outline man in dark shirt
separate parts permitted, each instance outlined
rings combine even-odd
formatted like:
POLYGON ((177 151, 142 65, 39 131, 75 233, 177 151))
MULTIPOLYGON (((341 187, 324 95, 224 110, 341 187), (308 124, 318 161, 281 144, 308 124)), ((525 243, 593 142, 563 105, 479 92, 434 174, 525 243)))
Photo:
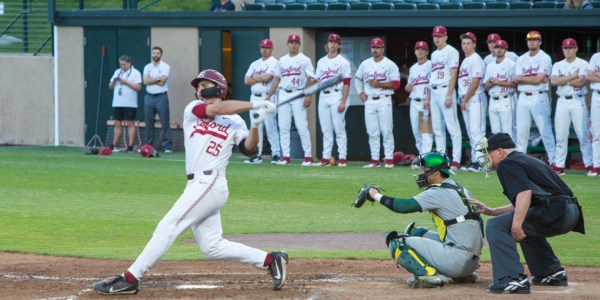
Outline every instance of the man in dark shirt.
POLYGON ((220 3, 213 4, 210 9, 210 11, 220 12, 221 11, 234 11, 235 9, 235 5, 229 0, 221 0, 220 3))
POLYGON ((487 220, 486 233, 490 249, 493 273, 493 283, 488 287, 488 291, 494 293, 511 293, 526 294, 530 293, 530 284, 520 260, 515 241, 520 243, 523 254, 532 276, 532 284, 538 285, 566 286, 568 282, 566 273, 552 249, 546 238, 574 231, 584 233, 583 218, 581 208, 569 187, 542 161, 517 151, 514 143, 507 133, 496 133, 488 139, 483 139, 480 145, 484 153, 480 163, 488 170, 496 170, 505 195, 511 203, 503 207, 491 208, 473 198, 471 202, 477 206, 479 213, 497 217, 487 220))

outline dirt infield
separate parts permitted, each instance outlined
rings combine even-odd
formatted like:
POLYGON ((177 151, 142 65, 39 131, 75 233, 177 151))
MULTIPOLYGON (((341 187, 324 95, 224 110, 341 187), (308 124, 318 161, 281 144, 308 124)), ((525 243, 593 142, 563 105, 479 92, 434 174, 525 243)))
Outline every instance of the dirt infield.
MULTIPOLYGON (((491 280, 491 265, 483 264, 477 272, 480 276, 479 282, 472 284, 450 284, 444 288, 428 289, 409 289, 404 282, 409 275, 405 270, 396 268, 391 260, 379 261, 366 260, 298 259, 291 258, 286 286, 280 291, 271 291, 272 281, 267 272, 248 266, 229 262, 211 261, 159 262, 140 282, 140 292, 134 296, 126 296, 131 299, 184 299, 189 298, 232 299, 414 299, 418 297, 425 299, 446 299, 456 297, 462 299, 500 298, 507 296, 485 293, 486 288, 491 280)), ((0 253, 0 299, 113 299, 122 297, 104 296, 91 291, 91 283, 123 271, 130 265, 132 261, 122 261, 56 257, 10 253, 0 253)), ((596 281, 600 269, 567 267, 569 278, 569 287, 532 287, 532 294, 521 296, 512 295, 511 298, 544 299, 600 299, 600 287, 596 281)), ((330 248, 324 244, 323 249, 330 248)))

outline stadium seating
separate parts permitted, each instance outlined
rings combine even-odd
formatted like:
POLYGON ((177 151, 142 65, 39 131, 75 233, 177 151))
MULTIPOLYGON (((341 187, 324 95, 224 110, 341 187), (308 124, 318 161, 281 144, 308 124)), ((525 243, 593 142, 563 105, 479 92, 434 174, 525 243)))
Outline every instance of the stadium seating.
POLYGON ((297 1, 293 0, 277 0, 274 2, 279 3, 283 3, 287 5, 288 4, 294 3, 297 1))
POLYGON ((531 9, 533 5, 531 2, 511 2, 510 7, 510 9, 531 9))
POLYGON ((405 0, 405 2, 410 3, 414 3, 416 4, 421 3, 425 3, 428 1, 426 0, 405 0))
POLYGON ((265 10, 270 11, 281 11, 286 10, 286 5, 282 3, 266 3, 265 6, 265 10))
POLYGON ((286 10, 305 10, 307 9, 307 5, 304 3, 288 3, 290 4, 286 4, 286 10))
POLYGON ((332 3, 336 3, 339 1, 335 0, 317 0, 318 3, 328 3, 326 4, 332 3))
POLYGON ((307 3, 307 10, 327 10, 328 6, 326 3, 307 3))
POLYGON ((533 8, 536 9, 555 9, 556 7, 556 2, 552 1, 543 1, 539 2, 533 2, 533 8))
POLYGON ((490 3, 486 3, 486 9, 498 9, 505 10, 510 8, 510 4, 507 2, 488 2, 490 3))
POLYGON ((416 10, 417 8, 416 4, 412 3, 398 3, 394 4, 394 9, 397 10, 416 10))
POLYGON ((274 3, 277 1, 275 0, 255 0, 254 3, 265 3, 263 4, 270 3, 274 3))
POLYGON ((592 1, 592 6, 595 8, 600 8, 600 1, 594 1, 593 3, 592 1))
MULTIPOLYGON (((474 10, 496 10, 519 9, 561 9, 565 6, 563 1, 544 0, 531 2, 527 0, 254 0, 254 3, 242 3, 242 9, 246 11, 272 11, 295 10, 405 10, 461 10, 465 9, 474 10)), ((596 0, 592 2, 595 8, 600 8, 600 0, 596 0)))
POLYGON ((461 2, 452 2, 450 3, 444 3, 440 4, 440 9, 445 10, 462 10, 463 8, 463 6, 461 2))
POLYGON ((348 3, 341 3, 337 2, 339 3, 332 3, 328 4, 328 10, 350 10, 350 4, 348 3))
POLYGON ((354 3, 351 3, 350 5, 350 9, 353 10, 370 10, 372 4, 368 2, 358 2, 354 3))
POLYGON ((379 3, 372 3, 371 6, 371 10, 393 10, 394 8, 394 4, 392 3, 385 2, 381 2, 379 3))
POLYGON ((436 3, 418 3, 417 5, 417 9, 420 10, 438 10, 440 9, 438 4, 436 3))
POLYGON ((316 0, 296 0, 296 3, 303 3, 307 4, 311 3, 315 3, 318 1, 316 0))
POLYGON ((471 9, 479 9, 479 10, 487 8, 486 7, 486 3, 482 2, 472 2, 470 3, 463 3, 463 8, 464 10, 471 9))
POLYGON ((393 4, 398 3, 405 3, 405 1, 403 0, 384 0, 384 2, 395 3, 393 4))
POLYGON ((265 9, 265 5, 262 3, 243 3, 242 5, 242 9, 246 11, 264 11, 265 9))
POLYGON ((447 0, 429 0, 426 2, 430 3, 434 3, 439 4, 448 3, 451 1, 447 0))

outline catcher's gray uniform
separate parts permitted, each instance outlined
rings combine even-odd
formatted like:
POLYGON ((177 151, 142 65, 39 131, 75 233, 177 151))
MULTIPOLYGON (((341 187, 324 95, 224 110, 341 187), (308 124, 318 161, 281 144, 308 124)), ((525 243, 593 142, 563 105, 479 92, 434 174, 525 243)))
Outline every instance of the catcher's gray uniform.
MULTIPOLYGON (((405 243, 411 247, 422 256, 443 275, 454 278, 468 277, 479 265, 479 258, 483 244, 483 235, 480 222, 475 220, 467 220, 447 227, 443 225, 438 228, 438 232, 428 230, 422 237, 416 236, 405 237, 405 243)), ((435 223, 437 216, 445 221, 466 215, 468 211, 458 193, 453 189, 432 185, 431 187, 414 197, 424 211, 431 211, 435 223)), ((443 182, 456 186, 456 182, 449 178, 443 182)), ((465 194, 471 198, 470 192, 465 189, 465 194)))

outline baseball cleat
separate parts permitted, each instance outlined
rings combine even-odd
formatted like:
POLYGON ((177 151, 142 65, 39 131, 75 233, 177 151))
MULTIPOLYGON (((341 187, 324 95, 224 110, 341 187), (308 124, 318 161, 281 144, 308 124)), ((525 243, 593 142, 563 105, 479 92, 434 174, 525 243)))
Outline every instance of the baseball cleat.
POLYGON ((598 171, 597 169, 590 166, 586 167, 586 175, 592 177, 598 176, 598 171))
POLYGON ((472 272, 471 274, 465 277, 456 278, 452 278, 455 283, 476 283, 479 277, 477 273, 476 272, 472 272))
POLYGON ((278 155, 274 155, 273 157, 272 155, 272 159, 271 164, 277 164, 281 161, 279 156, 278 155))
POLYGON ((261 157, 257 156, 253 156, 246 160, 245 159, 244 163, 251 164, 261 164, 262 162, 262 161, 261 157))
POLYGON ((530 284, 528 279, 526 275, 522 274, 517 278, 505 277, 496 281, 492 284, 488 286, 488 292, 493 293, 519 294, 530 294, 530 284))
POLYGON ((482 168, 479 162, 473 162, 467 169, 468 171, 473 172, 481 172, 482 170, 482 168))
POLYGON ((532 284, 534 285, 538 285, 561 286, 566 286, 568 285, 568 281, 566 272, 562 267, 560 270, 550 275, 544 276, 533 276, 532 280, 532 284))
POLYGON ((92 288, 97 292, 103 294, 117 295, 118 294, 134 294, 139 291, 138 286, 138 280, 132 283, 127 282, 124 274, 122 274, 117 276, 110 278, 104 281, 100 281, 93 284, 92 288))
POLYGON ((368 165, 363 166, 363 168, 375 168, 380 167, 380 165, 379 161, 375 160, 371 160, 368 165))
POLYGON ((445 276, 441 274, 438 274, 430 276, 412 276, 407 279, 407 283, 409 287, 414 288, 428 288, 443 287, 449 283, 449 279, 445 276))
POLYGON ((290 165, 291 163, 291 161, 289 157, 283 157, 278 163, 277 161, 277 165, 290 165))
POLYGON ((331 164, 330 159, 326 159, 322 158, 319 162, 314 163, 313 166, 331 166, 331 164))
POLYGON ((303 163, 302 162, 301 166, 312 166, 313 164, 312 157, 305 157, 303 163))
POLYGON ((338 167, 346 167, 347 165, 347 163, 346 159, 340 159, 338 162, 338 167))
POLYGON ((274 278, 273 286, 273 290, 278 290, 282 288, 285 284, 287 273, 287 265, 289 261, 288 254, 284 251, 279 252, 271 252, 272 257, 272 261, 268 268, 270 275, 274 278))
POLYGON ((461 170, 462 168, 460 164, 461 163, 456 162, 452 162, 451 165, 451 170, 454 171, 461 170))

